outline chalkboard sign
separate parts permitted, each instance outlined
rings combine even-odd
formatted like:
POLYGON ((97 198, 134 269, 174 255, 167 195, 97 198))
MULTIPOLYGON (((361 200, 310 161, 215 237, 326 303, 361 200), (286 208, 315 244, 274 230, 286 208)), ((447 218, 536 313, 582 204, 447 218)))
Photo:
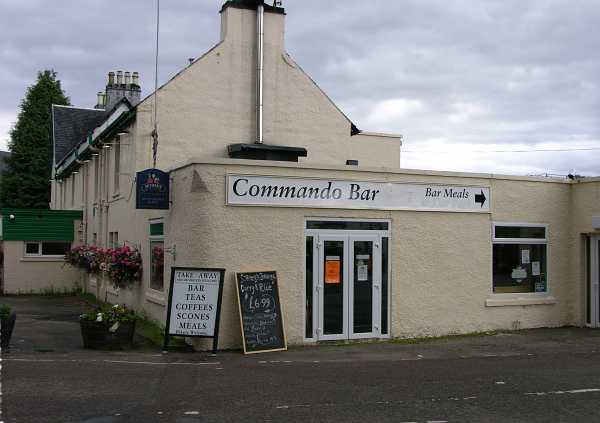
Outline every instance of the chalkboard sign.
POLYGON ((287 348, 277 281, 276 271, 266 271, 268 272, 236 273, 237 291, 244 350, 244 354, 286 350, 287 348))

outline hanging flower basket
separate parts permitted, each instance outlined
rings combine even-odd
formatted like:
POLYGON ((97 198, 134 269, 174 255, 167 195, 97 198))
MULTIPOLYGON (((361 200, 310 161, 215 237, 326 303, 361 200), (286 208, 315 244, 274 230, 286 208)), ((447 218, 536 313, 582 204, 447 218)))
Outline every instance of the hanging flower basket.
POLYGON ((104 249, 93 246, 77 246, 65 254, 65 262, 73 266, 81 268, 92 274, 106 273, 115 286, 119 288, 129 288, 136 282, 141 280, 142 272, 142 260, 139 250, 127 246, 111 249, 104 249))
POLYGON ((80 325, 84 348, 96 349, 111 348, 117 348, 131 346, 133 342, 137 317, 134 312, 124 306, 115 305, 109 308, 97 308, 91 312, 80 315, 80 325))

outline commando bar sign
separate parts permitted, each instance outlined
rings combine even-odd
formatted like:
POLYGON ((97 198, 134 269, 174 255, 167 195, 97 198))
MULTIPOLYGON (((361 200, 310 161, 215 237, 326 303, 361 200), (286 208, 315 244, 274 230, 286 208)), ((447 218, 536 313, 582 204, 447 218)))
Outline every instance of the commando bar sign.
POLYGON ((198 337, 203 338, 213 338, 213 353, 216 352, 218 341, 219 320, 223 289, 224 269, 179 268, 172 268, 165 338, 165 349, 167 349, 170 336, 198 337))
POLYGON ((227 204, 237 206, 319 207, 330 208, 361 209, 448 211, 459 212, 490 212, 490 187, 481 186, 468 186, 413 183, 395 183, 294 178, 241 175, 227 175, 227 204))
POLYGON ((165 210, 169 209, 169 201, 170 183, 169 174, 157 169, 147 169, 136 174, 136 209, 156 209, 165 210))

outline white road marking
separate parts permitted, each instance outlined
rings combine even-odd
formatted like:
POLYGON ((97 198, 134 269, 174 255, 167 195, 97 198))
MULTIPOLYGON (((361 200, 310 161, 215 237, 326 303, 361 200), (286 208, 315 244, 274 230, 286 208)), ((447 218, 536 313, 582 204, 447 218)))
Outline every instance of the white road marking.
POLYGON ((29 362, 36 363, 34 362, 47 363, 61 362, 82 363, 94 363, 101 362, 105 363, 126 364, 155 365, 162 365, 169 366, 173 365, 180 366, 186 366, 184 365, 193 366, 216 365, 222 364, 219 362, 196 362, 198 363, 190 362, 160 362, 138 361, 114 360, 80 360, 74 359, 68 360, 62 359, 30 359, 10 358, 3 361, 24 362, 29 362))
POLYGON ((197 411, 187 411, 183 413, 185 414, 183 415, 198 415, 201 413, 197 411))
POLYGON ((503 381, 498 381, 494 383, 497 385, 503 385, 506 383, 503 381))
POLYGON ((591 388, 589 389, 580 389, 561 391, 536 392, 531 392, 524 394, 527 395, 543 396, 550 395, 555 395, 574 394, 589 393, 593 393, 600 392, 600 388, 591 388))

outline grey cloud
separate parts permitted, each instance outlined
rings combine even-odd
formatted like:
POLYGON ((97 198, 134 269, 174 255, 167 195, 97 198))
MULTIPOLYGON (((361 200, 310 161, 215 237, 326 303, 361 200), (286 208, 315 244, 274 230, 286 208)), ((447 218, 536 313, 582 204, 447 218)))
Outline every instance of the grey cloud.
MULTIPOLYGON (((289 0, 283 2, 287 12, 286 44, 290 53, 360 128, 405 134, 405 148, 416 150, 434 139, 445 139, 447 143, 472 144, 475 151, 481 144, 537 146, 548 142, 566 146, 600 145, 600 94, 596 75, 600 74, 600 38, 595 35, 600 16, 600 3, 592 0, 528 0, 483 1, 463 0, 343 1, 289 0), (403 113, 390 113, 390 120, 372 120, 373 110, 395 99, 423 106, 403 113)), ((58 2, 0 0, 0 29, 0 71, 2 75, 0 116, 15 112, 26 86, 31 83, 37 70, 49 67, 56 69, 73 104, 91 106, 108 70, 140 70, 145 94, 152 89, 154 44, 154 2, 138 0, 123 1, 62 0, 58 2)), ((163 82, 185 65, 188 57, 197 57, 218 41, 220 0, 178 0, 174 2, 162 2, 160 78, 163 82)), ((600 152, 565 153, 485 155, 463 165, 463 169, 502 170, 517 173, 565 173, 576 167, 589 174, 600 174, 596 161, 600 152)), ((407 153, 404 165, 428 164, 407 153)), ((432 156, 431 161, 444 169, 461 164, 446 164, 432 156)))

